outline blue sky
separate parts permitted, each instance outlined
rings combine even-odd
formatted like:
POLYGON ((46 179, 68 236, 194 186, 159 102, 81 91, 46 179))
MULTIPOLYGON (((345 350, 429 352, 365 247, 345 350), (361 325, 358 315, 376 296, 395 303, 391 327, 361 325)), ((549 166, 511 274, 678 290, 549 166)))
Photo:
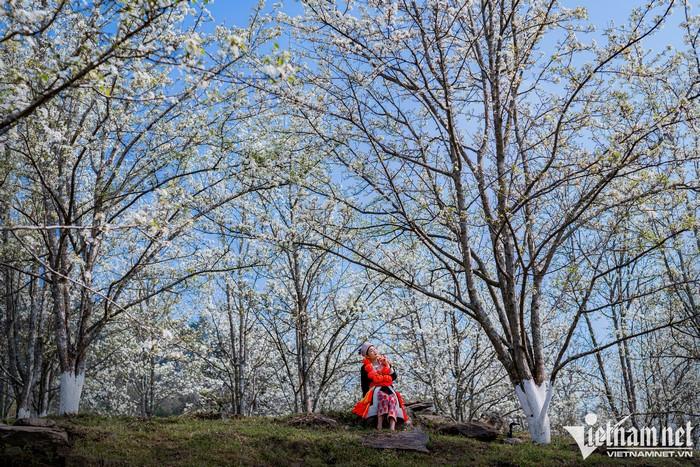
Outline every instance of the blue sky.
MULTIPOLYGON (((584 6, 588 9, 590 19, 596 24, 602 26, 611 20, 618 22, 624 19, 629 11, 641 2, 633 0, 563 0, 562 4, 568 7, 584 6)), ((229 25, 242 25, 252 9, 259 2, 255 0, 213 0, 206 6, 214 15, 217 22, 222 22, 229 25)), ((298 0, 288 0, 282 3, 284 11, 293 14, 301 12, 302 8, 298 0)), ((275 2, 267 1, 266 6, 269 10, 275 2)))
MULTIPOLYGON (((595 26, 599 33, 612 22, 619 24, 626 21, 630 11, 642 3, 638 0, 561 0, 561 4, 569 8, 584 6, 588 11, 590 20, 595 26)), ((216 22, 230 26, 241 26, 245 24, 254 6, 258 4, 258 0, 212 0, 207 6, 212 13, 216 22)), ((680 8, 676 8, 672 21, 656 36, 662 47, 668 44, 679 46, 682 35, 677 26, 682 20, 682 12, 680 8)), ((284 2, 266 1, 266 10, 271 10, 273 4, 280 3, 284 12, 292 15, 301 13, 303 9, 299 0, 288 0, 284 2)))

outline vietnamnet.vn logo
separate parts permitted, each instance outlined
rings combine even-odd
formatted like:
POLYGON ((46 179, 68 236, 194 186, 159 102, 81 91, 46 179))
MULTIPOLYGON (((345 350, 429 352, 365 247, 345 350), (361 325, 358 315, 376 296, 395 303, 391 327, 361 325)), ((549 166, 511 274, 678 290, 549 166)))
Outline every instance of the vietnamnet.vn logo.
POLYGON ((600 446, 605 446, 607 455, 611 457, 693 457, 692 431, 694 427, 688 421, 685 426, 676 428, 666 427, 659 428, 653 427, 623 427, 622 424, 628 419, 629 415, 613 425, 609 422, 604 426, 594 427, 599 419, 595 413, 590 413, 585 416, 585 426, 564 426, 576 441, 584 460, 600 446))

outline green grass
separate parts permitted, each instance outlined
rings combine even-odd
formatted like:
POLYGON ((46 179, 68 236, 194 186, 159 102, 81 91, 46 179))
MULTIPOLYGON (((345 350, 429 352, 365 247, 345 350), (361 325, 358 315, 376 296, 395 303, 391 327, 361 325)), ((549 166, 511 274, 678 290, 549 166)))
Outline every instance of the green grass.
POLYGON ((375 466, 434 465, 535 466, 539 467, 569 465, 603 466, 612 465, 700 465, 699 460, 682 462, 665 459, 646 459, 642 461, 618 460, 595 454, 583 462, 578 451, 571 448, 567 439, 558 440, 546 447, 527 444, 512 446, 498 442, 489 443, 453 436, 430 434, 430 454, 362 448, 361 438, 373 432, 352 423, 351 419, 340 420, 347 424, 335 429, 307 428, 293 428, 286 425, 284 418, 274 419, 260 417, 224 420, 206 420, 184 417, 158 418, 146 420, 124 417, 102 417, 83 415, 76 417, 54 419, 69 431, 73 440, 73 447, 67 459, 67 465, 110 465, 194 466, 221 465, 366 465, 375 466))

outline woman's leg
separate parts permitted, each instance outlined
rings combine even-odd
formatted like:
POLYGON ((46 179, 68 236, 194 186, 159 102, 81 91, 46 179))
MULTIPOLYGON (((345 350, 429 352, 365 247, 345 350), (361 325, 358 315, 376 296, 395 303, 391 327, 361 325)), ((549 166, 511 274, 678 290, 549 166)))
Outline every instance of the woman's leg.
POLYGON ((381 390, 378 395, 378 405, 377 416, 378 420, 377 425, 377 429, 381 431, 384 417, 389 411, 389 404, 390 396, 383 392, 381 390))
POLYGON ((391 395, 387 401, 387 418, 389 421, 389 426, 392 431, 394 431, 396 422, 397 414, 398 401, 396 395, 391 395))

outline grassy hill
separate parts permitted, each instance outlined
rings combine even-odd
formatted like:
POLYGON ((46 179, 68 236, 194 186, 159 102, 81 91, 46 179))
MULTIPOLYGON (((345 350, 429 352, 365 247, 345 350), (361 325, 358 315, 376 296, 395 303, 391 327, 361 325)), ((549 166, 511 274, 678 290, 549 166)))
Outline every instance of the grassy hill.
MULTIPOLYGON (((526 444, 511 446, 498 441, 489 443, 453 436, 430 434, 430 454, 362 448, 361 439, 373 431, 350 423, 341 425, 337 428, 297 428, 289 426, 285 418, 272 419, 260 417, 224 420, 211 420, 188 417, 157 418, 148 420, 125 417, 103 417, 82 415, 77 417, 54 419, 58 424, 69 431, 73 445, 66 465, 118 466, 123 465, 193 466, 216 465, 368 465, 373 466, 434 465, 535 466, 539 467, 569 465, 603 466, 612 465, 700 465, 700 459, 685 462, 656 459, 637 461, 616 460, 596 453, 583 462, 578 451, 573 449, 565 439, 557 440, 550 446, 543 447, 526 444)), ((4 459, 0 459, 0 465, 25 465, 32 459, 27 452, 6 452, 4 459)))

